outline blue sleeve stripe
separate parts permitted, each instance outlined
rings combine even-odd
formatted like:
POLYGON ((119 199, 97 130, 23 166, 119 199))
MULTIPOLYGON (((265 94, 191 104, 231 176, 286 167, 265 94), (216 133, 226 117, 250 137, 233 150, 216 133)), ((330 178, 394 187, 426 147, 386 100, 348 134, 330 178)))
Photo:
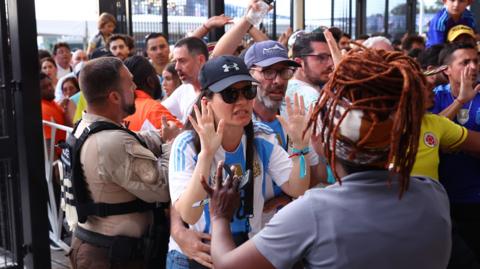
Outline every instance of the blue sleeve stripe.
POLYGON ((205 226, 203 232, 203 233, 210 234, 210 217, 209 210, 209 206, 208 204, 204 206, 204 211, 203 209, 204 214, 205 226))
POLYGON ((258 132, 269 134, 273 134, 274 132, 269 126, 260 122, 256 121, 255 120, 253 125, 254 129, 254 133, 260 133, 258 132))
POLYGON ((180 138, 179 136, 180 141, 179 141, 175 150, 175 157, 174 155, 175 163, 175 171, 183 171, 185 168, 185 150, 188 144, 193 140, 193 136, 189 133, 180 138))
POLYGON ((439 31, 445 31, 445 29, 446 23, 449 17, 447 12, 445 11, 439 18, 436 25, 436 30, 439 31))

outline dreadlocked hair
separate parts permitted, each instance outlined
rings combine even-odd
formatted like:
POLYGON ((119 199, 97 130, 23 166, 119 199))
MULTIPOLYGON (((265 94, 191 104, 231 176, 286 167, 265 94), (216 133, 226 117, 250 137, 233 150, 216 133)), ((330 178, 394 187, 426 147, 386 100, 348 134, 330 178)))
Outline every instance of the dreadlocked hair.
MULTIPOLYGON (((388 169, 398 175, 398 179, 400 183, 399 198, 408 190, 410 173, 414 164, 418 147, 421 122, 424 112, 424 89, 427 84, 419 66, 413 59, 399 52, 367 49, 363 47, 359 50, 350 52, 344 57, 335 70, 333 76, 325 86, 312 114, 307 129, 313 125, 314 135, 317 130, 317 122, 322 123, 319 127, 321 141, 324 145, 324 153, 331 166, 335 178, 342 184, 334 165, 337 140, 349 140, 341 137, 339 127, 349 112, 353 110, 361 110, 371 123, 370 127, 365 136, 360 138, 357 142, 347 141, 352 149, 349 156, 355 158, 355 154, 366 149, 365 145, 377 124, 388 119, 393 122, 389 140, 388 157, 381 169, 388 169), (340 105, 344 110, 336 110, 340 105)), ((345 160, 341 160, 343 164, 345 160)))

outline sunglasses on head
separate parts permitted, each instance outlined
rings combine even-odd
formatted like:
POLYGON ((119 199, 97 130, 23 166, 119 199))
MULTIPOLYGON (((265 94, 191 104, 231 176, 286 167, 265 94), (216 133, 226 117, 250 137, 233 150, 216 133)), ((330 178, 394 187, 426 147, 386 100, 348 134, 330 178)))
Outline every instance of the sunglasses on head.
POLYGON ((257 93, 257 87, 254 85, 249 85, 242 88, 237 88, 229 87, 218 93, 222 96, 223 101, 226 103, 231 104, 235 103, 238 99, 240 95, 241 92, 247 100, 251 100, 255 98, 257 93))

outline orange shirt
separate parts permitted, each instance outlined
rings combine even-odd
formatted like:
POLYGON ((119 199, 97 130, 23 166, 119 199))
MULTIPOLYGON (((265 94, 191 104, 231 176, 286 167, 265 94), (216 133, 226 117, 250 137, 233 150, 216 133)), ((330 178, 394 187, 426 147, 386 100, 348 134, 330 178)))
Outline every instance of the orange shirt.
MULTIPOLYGON (((64 112, 62 108, 54 101, 48 101, 42 99, 41 101, 42 115, 42 119, 47 121, 54 122, 61 125, 65 125, 64 112)), ((57 130, 55 136, 55 144, 58 144, 59 141, 66 141, 66 131, 57 130)), ((51 139, 51 127, 44 125, 43 129, 44 135, 44 139, 51 139)), ((56 149, 57 154, 59 154, 61 150, 56 149)))
POLYGON ((167 122, 174 122, 178 128, 183 128, 182 124, 178 121, 176 117, 171 114, 160 102, 154 100, 153 98, 143 91, 137 89, 135 92, 136 97, 135 102, 136 112, 132 115, 129 116, 124 119, 130 130, 135 131, 140 131, 141 127, 147 118, 152 124, 155 128, 160 129, 162 125, 161 120, 162 116, 166 117, 167 122))

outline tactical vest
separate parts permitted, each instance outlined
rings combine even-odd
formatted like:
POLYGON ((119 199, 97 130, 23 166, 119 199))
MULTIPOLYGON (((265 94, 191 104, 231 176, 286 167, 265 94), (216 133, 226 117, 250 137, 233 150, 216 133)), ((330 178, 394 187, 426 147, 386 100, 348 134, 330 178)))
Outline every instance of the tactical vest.
POLYGON ((146 144, 132 131, 109 122, 102 121, 98 121, 85 128, 78 140, 74 135, 79 125, 80 120, 76 125, 71 135, 68 137, 66 142, 61 145, 62 149, 61 160, 63 167, 63 176, 61 190, 62 199, 61 205, 65 212, 67 221, 72 230, 78 222, 85 223, 88 216, 96 216, 103 217, 115 215, 119 215, 137 212, 142 212, 156 208, 156 203, 147 203, 140 199, 122 203, 95 203, 92 199, 86 183, 80 160, 81 149, 84 143, 90 135, 107 130, 118 130, 126 132, 134 137, 143 146, 147 148, 146 144))

